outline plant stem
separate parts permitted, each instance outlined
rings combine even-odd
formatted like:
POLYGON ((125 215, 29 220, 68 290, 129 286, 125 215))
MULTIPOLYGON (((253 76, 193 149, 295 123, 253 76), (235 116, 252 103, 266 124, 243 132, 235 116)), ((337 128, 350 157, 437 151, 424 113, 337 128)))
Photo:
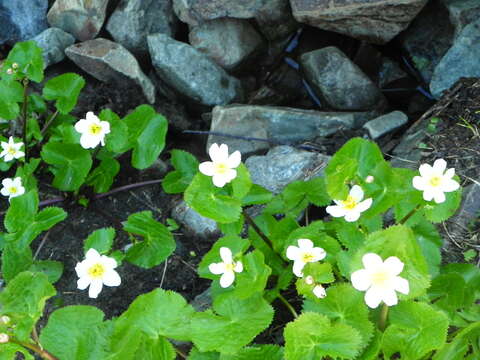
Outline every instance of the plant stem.
POLYGON ((187 355, 179 349, 176 347, 174 347, 175 351, 178 355, 184 359, 187 359, 187 355))
POLYGON ((418 205, 413 209, 405 216, 397 223, 401 225, 402 225, 406 223, 416 212, 420 207, 420 205, 418 205))
POLYGON ((291 304, 290 304, 279 292, 278 297, 281 301, 287 308, 290 311, 294 317, 294 318, 298 318, 298 314, 291 304))
POLYGON ((44 136, 45 132, 46 132, 53 121, 57 116, 59 112, 58 109, 57 109, 47 122, 45 124, 41 130, 41 135, 44 136))
POLYGON ((28 96, 27 92, 28 86, 28 79, 24 78, 22 82, 23 86, 23 102, 22 107, 23 129, 23 138, 25 153, 24 160, 25 158, 25 163, 28 163, 28 153, 27 132, 27 112, 28 96))
POLYGON ((384 303, 381 310, 378 327, 379 327, 380 331, 382 331, 383 332, 385 330, 388 313, 389 307, 384 303))
POLYGON ((267 237, 264 233, 257 225, 247 212, 246 212, 244 208, 242 213, 244 217, 247 222, 264 241, 270 248, 274 249, 272 241, 267 237))
POLYGON ((58 360, 58 359, 47 351, 43 349, 39 346, 35 344, 31 344, 26 342, 22 342, 15 339, 10 339, 10 342, 15 343, 28 349, 34 352, 39 355, 42 359, 49 360, 58 360))

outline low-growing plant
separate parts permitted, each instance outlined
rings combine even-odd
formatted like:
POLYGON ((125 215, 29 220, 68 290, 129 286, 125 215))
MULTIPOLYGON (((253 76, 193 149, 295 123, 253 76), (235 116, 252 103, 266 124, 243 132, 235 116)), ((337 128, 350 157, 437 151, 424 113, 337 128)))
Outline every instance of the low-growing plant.
MULTIPOLYGON (((177 150, 171 152, 172 171, 161 181, 164 192, 183 195, 186 203, 200 214, 216 221, 223 234, 203 257, 198 268, 199 276, 210 280, 211 307, 198 312, 178 293, 158 289, 138 296, 126 311, 117 318, 109 319, 96 307, 80 305, 64 307, 54 311, 38 335, 36 324, 42 315, 46 301, 57 294, 53 285, 61 275, 62 263, 33 259, 30 244, 36 237, 65 218, 66 212, 57 206, 40 210, 35 175, 42 167, 53 173, 53 186, 81 197, 83 186, 93 186, 95 191, 107 191, 113 182, 116 157, 132 149, 132 165, 137 168, 148 167, 158 156, 164 145, 152 140, 165 137, 166 121, 149 107, 141 106, 123 119, 104 109, 98 119, 92 114, 80 121, 58 114, 48 115, 28 106, 28 96, 9 97, 0 90, 0 101, 9 104, 11 120, 3 130, 23 128, 11 125, 21 114, 19 103, 38 119, 44 119, 47 130, 35 137, 27 125, 24 141, 25 162, 18 156, 15 178, 5 185, 10 202, 4 221, 2 273, 7 285, 0 295, 0 359, 14 359, 19 352, 27 359, 33 359, 32 353, 49 360, 142 359, 239 360, 243 359, 294 360, 319 359, 479 359, 480 353, 479 269, 471 264, 441 264, 442 239, 435 225, 453 216, 461 201, 461 190, 458 178, 442 158, 420 166, 419 171, 391 167, 376 144, 359 138, 351 139, 331 159, 323 175, 289 184, 279 195, 253 183, 238 151, 231 153, 226 145, 213 144, 208 152, 212 161, 200 162, 188 152, 177 150), (280 336, 275 343, 255 342, 256 338, 271 326, 274 318, 280 336), (329 216, 310 222, 304 216, 308 209, 324 209, 329 216), (190 348, 188 355, 180 349, 181 343, 190 348)), ((102 286, 124 286, 116 270, 125 260, 147 269, 160 264, 175 250, 175 242, 171 232, 177 225, 170 220, 167 227, 155 220, 149 211, 131 214, 122 226, 133 241, 127 251, 112 251, 116 234, 113 228, 95 229, 84 242, 85 258, 76 265, 79 292, 88 288, 89 297, 101 296, 102 286)), ((21 63, 16 46, 5 63, 0 87, 25 89, 27 80, 42 81, 31 61, 21 63)), ((64 84, 60 90, 47 91, 50 100, 72 104, 70 97, 77 93, 64 84), (52 93, 70 94, 60 101, 52 93)), ((25 55, 28 60, 37 53, 32 43, 17 45, 25 55)), ((11 152, 13 160, 21 149, 16 147, 11 152)), ((39 94, 36 103, 43 101, 39 94)))

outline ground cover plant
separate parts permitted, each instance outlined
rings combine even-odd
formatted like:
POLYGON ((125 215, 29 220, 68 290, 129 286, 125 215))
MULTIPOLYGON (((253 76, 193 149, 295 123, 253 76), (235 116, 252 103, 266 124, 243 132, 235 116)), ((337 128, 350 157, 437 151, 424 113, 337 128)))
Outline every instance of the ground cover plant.
MULTIPOLYGON (((35 259, 30 245, 34 239, 66 218, 67 214, 61 207, 41 207, 36 176, 49 174, 53 186, 87 207, 90 193, 107 193, 120 169, 119 155, 131 151, 131 165, 138 170, 151 166, 164 148, 167 120, 145 104, 121 119, 109 109, 77 119, 69 115, 85 82, 77 74, 64 74, 47 81, 41 94, 27 93, 28 83, 43 81, 42 53, 31 41, 15 45, 2 67, 0 85, 0 117, 9 120, 2 123, 1 169, 4 175, 0 192, 9 202, 2 237, 2 277, 7 284, 0 294, 0 359, 33 359, 35 355, 44 359, 166 359, 185 358, 193 360, 284 359, 475 359, 479 358, 480 318, 478 307, 480 272, 471 264, 442 264, 441 254, 442 239, 434 225, 451 217, 461 202, 461 189, 455 172, 442 158, 421 166, 417 171, 391 167, 376 144, 360 138, 351 139, 332 157, 323 177, 291 183, 278 196, 253 183, 240 153, 222 144, 213 144, 209 150, 210 161, 201 162, 184 150, 171 150, 172 172, 166 175, 161 185, 167 194, 183 194, 186 203, 202 215, 216 221, 223 234, 204 256, 197 269, 199 276, 210 280, 211 307, 197 312, 179 293, 159 289, 138 296, 121 316, 109 319, 95 306, 77 305, 61 307, 50 314, 43 329, 38 328, 47 301, 56 295, 55 282, 62 276, 62 262, 35 259), (255 341, 286 308, 292 321, 281 321, 282 339, 273 344, 255 341), (309 222, 306 215, 311 208, 324 209, 326 216, 309 222), (54 102, 55 112, 47 112, 47 102, 54 102)), ((139 211, 120 221, 133 244, 122 250, 113 250, 117 234, 113 228, 93 229, 83 242, 85 256, 76 265, 78 291, 84 291, 93 299, 101 297, 103 287, 125 286, 117 270, 126 262, 148 269, 164 262, 176 249, 171 227, 156 220, 150 211, 139 211)))

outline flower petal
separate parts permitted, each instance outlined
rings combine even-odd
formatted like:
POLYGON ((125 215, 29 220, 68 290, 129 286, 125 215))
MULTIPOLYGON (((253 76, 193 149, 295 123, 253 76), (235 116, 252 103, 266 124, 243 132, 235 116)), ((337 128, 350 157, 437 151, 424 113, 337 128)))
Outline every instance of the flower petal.
POLYGON ((97 116, 91 111, 89 112, 87 112, 86 117, 86 121, 91 122, 99 122, 99 120, 97 116))
POLYGON ((239 261, 235 263, 234 270, 235 272, 239 273, 243 271, 243 266, 242 262, 239 261))
POLYGON ((433 169, 435 173, 442 174, 445 172, 447 165, 446 161, 443 159, 436 159, 433 165, 433 169))
POLYGON ((374 287, 369 288, 365 294, 365 295, 364 299, 368 307, 373 308, 377 308, 383 299, 383 292, 374 287))
POLYGON ((415 176, 412 180, 412 184, 414 188, 421 191, 425 190, 426 186, 426 183, 425 178, 419 176, 415 176))
POLYGON ((5 187, 11 187, 13 184, 13 180, 10 178, 6 178, 2 180, 2 185, 5 187))
POLYGON ((225 178, 227 184, 228 183, 235 179, 237 175, 237 171, 234 169, 230 169, 224 174, 225 178))
POLYGON ((77 281, 77 288, 80 290, 84 290, 90 285, 91 281, 91 279, 87 276, 82 276, 84 277, 80 277, 77 281))
POLYGON ((435 203, 439 204, 444 202, 446 199, 446 197, 443 191, 436 191, 434 194, 434 199, 435 203))
POLYGON ((220 252, 220 256, 222 260, 225 264, 232 264, 233 262, 232 254, 231 250, 227 247, 221 247, 219 251, 220 252))
POLYGON ((326 212, 332 216, 335 217, 341 217, 345 216, 346 212, 344 208, 341 206, 337 205, 333 205, 331 206, 327 206, 326 208, 326 212))
POLYGON ((214 274, 217 275, 223 274, 225 271, 225 265, 222 261, 222 263, 213 263, 209 265, 209 271, 214 274))
POLYGON ((394 256, 389 256, 384 262, 384 266, 388 269, 389 273, 393 275, 397 275, 401 273, 402 272, 404 267, 404 263, 398 258, 394 256))
POLYGON ((105 273, 103 279, 102 279, 104 284, 111 287, 118 286, 121 284, 121 279, 118 273, 114 270, 110 270, 105 273))
POLYGON ((76 131, 83 134, 84 133, 88 131, 89 122, 87 120, 83 119, 75 123, 74 127, 76 131))
POLYGON ((102 280, 98 279, 91 281, 89 289, 89 297, 92 298, 97 298, 99 293, 101 292, 103 287, 103 283, 102 280))
POLYGON ((319 298, 325 298, 327 294, 326 293, 325 289, 320 285, 318 285, 314 287, 312 291, 313 291, 314 295, 319 298))
POLYGON ((326 256, 326 251, 322 248, 318 247, 314 247, 311 251, 314 256, 314 260, 312 261, 319 261, 325 258, 326 256))
POLYGON ((387 289, 382 291, 383 295, 383 300, 387 306, 392 306, 397 304, 398 302, 398 298, 396 292, 392 289, 387 289))
POLYGON ((360 211, 358 212, 363 212, 370 208, 373 202, 373 200, 372 198, 368 198, 361 202, 356 205, 355 210, 360 211))
POLYGON ((212 181, 215 186, 220 188, 222 187, 228 182, 225 176, 220 174, 214 174, 212 178, 212 181))
POLYGON ((423 177, 427 178, 431 176, 433 172, 433 168, 428 164, 422 164, 421 166, 420 164, 419 170, 421 177, 423 177))
POLYGON ((300 249, 304 250, 308 250, 312 249, 314 245, 312 241, 309 239, 298 239, 297 242, 300 249))
POLYGON ((86 253, 84 257, 90 261, 97 261, 99 260, 101 256, 97 250, 93 248, 90 248, 86 253))
POLYGON ((443 176, 445 178, 452 179, 455 174, 455 169, 453 168, 451 168, 447 170, 443 176))
POLYGON ((378 255, 374 253, 366 253, 362 258, 362 262, 365 268, 365 269, 370 270, 370 269, 374 270, 383 265, 383 263, 382 258, 378 255))
POLYGON ((349 196, 351 197, 356 201, 354 202, 359 202, 363 199, 364 195, 364 193, 362 189, 359 185, 355 185, 350 189, 349 196))
POLYGON ((113 258, 103 255, 101 257, 101 261, 104 266, 108 269, 114 269, 118 266, 117 261, 113 258))
POLYGON ((300 250, 298 247, 291 245, 290 247, 289 245, 286 251, 286 257, 291 260, 296 260, 299 258, 300 250))
POLYGON ((398 276, 393 279, 394 285, 394 290, 395 290, 406 295, 409 293, 409 281, 401 277, 398 276))
POLYGON ((433 190, 430 188, 426 188, 423 192, 423 199, 426 201, 431 201, 434 197, 437 191, 438 190, 433 190))
POLYGON ((345 217, 345 221, 350 222, 354 222, 358 220, 361 214, 360 212, 355 209, 354 210, 346 211, 345 217))
POLYGON ((228 271, 224 273, 223 274, 220 279, 220 285, 222 288, 226 288, 233 284, 235 277, 235 275, 233 271, 228 271))
POLYGON ((208 161, 207 162, 203 162, 199 164, 199 171, 203 174, 207 176, 213 176, 215 172, 214 162, 208 161))
POLYGON ((443 183, 442 184, 442 190, 445 192, 451 192, 457 190, 460 186, 460 184, 456 181, 452 179, 444 179, 443 183))
POLYGON ((238 150, 234 152, 228 157, 227 164, 230 168, 235 168, 239 166, 241 162, 241 154, 238 150))
POLYGON ((305 263, 299 260, 295 260, 297 261, 294 261, 293 268, 292 270, 294 274, 298 277, 303 277, 303 269, 305 265, 305 263))
POLYGON ((91 136, 87 134, 83 134, 80 139, 80 145, 85 149, 94 148, 100 143, 100 139, 99 139, 96 137, 91 136))
POLYGON ((352 286, 356 289, 360 291, 366 291, 372 284, 371 279, 369 275, 370 274, 367 270, 363 269, 361 269, 356 271, 351 274, 351 278, 352 286))

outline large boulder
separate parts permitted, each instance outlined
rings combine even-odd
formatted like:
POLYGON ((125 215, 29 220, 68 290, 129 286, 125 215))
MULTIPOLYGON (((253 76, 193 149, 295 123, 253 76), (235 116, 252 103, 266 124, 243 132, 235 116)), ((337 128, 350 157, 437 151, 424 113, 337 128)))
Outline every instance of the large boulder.
POLYGON ((6 43, 12 45, 17 42, 28 40, 44 31, 48 26, 46 15, 48 7, 48 0, 6 0, 0 2, 0 45, 6 43))
POLYGON ((45 68, 49 66, 57 63, 61 61, 65 58, 65 49, 69 46, 75 43, 75 39, 73 36, 58 28, 49 28, 44 31, 38 35, 33 38, 32 40, 36 41, 38 46, 43 49, 44 66, 45 68))
POLYGON ((116 42, 121 44, 126 48, 133 53, 142 55, 148 53, 147 35, 158 33, 162 33, 174 37, 178 23, 177 19, 173 12, 171 0, 122 0, 109 19, 106 28, 116 42))
POLYGON ((227 74, 224 70, 205 54, 185 43, 177 41, 164 34, 148 35, 148 40, 149 50, 153 65, 158 76, 165 82, 182 95, 194 101, 208 106, 228 104, 235 99, 241 99, 242 95, 242 91, 241 84, 239 80, 227 74))
POLYGON ((454 26, 456 34, 459 34, 464 27, 470 23, 474 21, 480 17, 480 1, 476 0, 439 0, 448 8, 450 20, 454 26))
POLYGON ((95 38, 99 32, 105 20, 107 7, 109 0, 56 0, 47 15, 49 24, 53 27, 57 27, 71 34, 77 39, 81 41, 85 41, 95 38))
POLYGON ((455 40, 453 45, 447 52, 435 68, 430 86, 431 93, 436 97, 440 97, 444 91, 448 89, 458 80, 462 77, 480 77, 480 20, 476 20, 468 25, 463 29, 455 40))
POLYGON ((406 28, 410 22, 422 8, 426 4, 427 0, 290 0, 293 13, 296 20, 325 30, 332 31, 347 35, 356 38, 366 40, 373 43, 383 44, 389 41, 400 32, 406 28))
POLYGON ((106 83, 115 84, 121 87, 129 87, 136 84, 143 92, 147 100, 153 104, 155 101, 155 90, 154 86, 147 76, 142 71, 136 59, 129 51, 119 44, 103 38, 98 38, 70 46, 66 50, 66 55, 82 69, 97 79, 106 83))

